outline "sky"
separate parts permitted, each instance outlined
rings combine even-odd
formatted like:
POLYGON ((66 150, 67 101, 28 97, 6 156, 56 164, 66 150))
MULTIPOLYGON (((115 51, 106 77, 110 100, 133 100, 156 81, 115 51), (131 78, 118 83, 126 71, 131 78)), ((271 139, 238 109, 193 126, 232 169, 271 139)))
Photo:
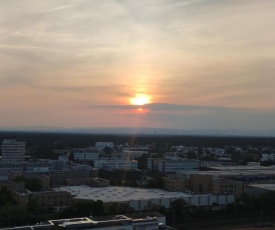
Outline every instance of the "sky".
POLYGON ((148 127, 178 129, 232 129, 255 130, 275 129, 275 0, 112 0, 108 1, 96 0, 52 0, 46 1, 24 0, 0 0, 0 128, 40 126, 73 128, 78 127, 148 127))

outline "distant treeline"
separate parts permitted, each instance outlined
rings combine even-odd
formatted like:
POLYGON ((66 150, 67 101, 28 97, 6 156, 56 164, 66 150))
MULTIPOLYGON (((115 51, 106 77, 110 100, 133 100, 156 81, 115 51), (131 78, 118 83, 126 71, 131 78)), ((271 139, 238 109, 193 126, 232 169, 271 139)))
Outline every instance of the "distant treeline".
POLYGON ((129 143, 130 146, 134 146, 142 144, 150 144, 154 143, 158 147, 163 147, 169 145, 183 145, 188 147, 192 146, 201 147, 222 147, 231 145, 236 146, 250 146, 259 147, 264 146, 275 147, 275 137, 249 137, 227 136, 194 136, 176 135, 172 136, 166 135, 125 135, 83 134, 56 133, 24 132, 0 132, 0 143, 4 139, 15 139, 19 141, 26 141, 27 146, 38 145, 45 145, 49 144, 51 145, 55 144, 57 148, 78 148, 90 146, 94 146, 96 142, 102 141, 107 142, 113 142, 117 144, 129 143))

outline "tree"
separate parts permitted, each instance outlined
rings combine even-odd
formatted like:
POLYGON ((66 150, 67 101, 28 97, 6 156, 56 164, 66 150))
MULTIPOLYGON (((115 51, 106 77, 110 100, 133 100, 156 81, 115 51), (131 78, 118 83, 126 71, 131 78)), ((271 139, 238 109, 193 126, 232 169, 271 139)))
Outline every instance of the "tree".
POLYGON ((10 193, 7 189, 8 188, 2 187, 0 191, 0 207, 6 205, 4 204, 14 203, 14 202, 10 193))
POLYGON ((170 203, 170 207, 169 209, 175 212, 177 216, 182 216, 182 214, 185 210, 188 204, 184 199, 177 199, 175 200, 170 203))
POLYGON ((105 208, 103 202, 100 200, 96 200, 98 201, 80 201, 76 202, 70 206, 70 207, 63 210, 59 213, 59 218, 67 218, 80 217, 93 215, 97 216, 101 216, 105 214, 105 208))
POLYGON ((160 177, 156 177, 158 178, 155 178, 151 180, 149 180, 146 186, 148 188, 162 188, 163 186, 163 179, 160 177))
POLYGON ((146 154, 142 154, 142 156, 136 159, 138 162, 138 169, 147 169, 147 155, 146 154))
POLYGON ((46 212, 46 210, 42 207, 39 205, 38 201, 34 198, 30 198, 26 206, 26 209, 28 213, 33 213, 31 214, 38 215, 45 214, 46 212))
POLYGON ((5 226, 13 226, 20 225, 24 224, 25 219, 27 215, 26 211, 24 207, 20 205, 8 205, 10 204, 6 205, 1 209, 0 210, 0 223, 1 223, 5 226))
POLYGON ((75 161, 74 157, 74 153, 72 152, 71 152, 68 159, 69 161, 74 162, 75 161))
POLYGON ((111 204, 107 210, 108 215, 119 215, 133 213, 133 208, 129 207, 129 205, 125 203, 115 203, 111 204))
POLYGON ((187 154, 187 158, 190 159, 196 159, 197 157, 197 153, 196 155, 195 151, 189 151, 187 154))
POLYGON ((92 215, 99 216, 103 216, 105 213, 105 209, 103 201, 99 200, 98 200, 94 202, 92 206, 92 215))
POLYGON ((198 157, 199 157, 203 156, 204 152, 203 153, 203 149, 204 148, 200 147, 198 149, 198 157))
POLYGON ((103 152, 107 155, 111 155, 112 153, 112 148, 111 148, 107 146, 105 146, 103 150, 103 152))
POLYGON ((25 183, 26 190, 27 189, 31 191, 38 191, 42 189, 42 184, 41 180, 35 177, 31 178, 25 177, 27 176, 19 175, 17 176, 16 176, 14 180, 17 181, 24 181, 25 183))

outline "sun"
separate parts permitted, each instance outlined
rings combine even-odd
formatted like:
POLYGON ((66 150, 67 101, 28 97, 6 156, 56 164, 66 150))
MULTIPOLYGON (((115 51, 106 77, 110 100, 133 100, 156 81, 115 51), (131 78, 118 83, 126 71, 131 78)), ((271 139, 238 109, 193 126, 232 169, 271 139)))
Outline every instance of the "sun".
POLYGON ((150 97, 147 95, 143 94, 140 94, 136 95, 136 97, 130 99, 130 103, 133 105, 142 105, 149 104, 151 101, 150 97))

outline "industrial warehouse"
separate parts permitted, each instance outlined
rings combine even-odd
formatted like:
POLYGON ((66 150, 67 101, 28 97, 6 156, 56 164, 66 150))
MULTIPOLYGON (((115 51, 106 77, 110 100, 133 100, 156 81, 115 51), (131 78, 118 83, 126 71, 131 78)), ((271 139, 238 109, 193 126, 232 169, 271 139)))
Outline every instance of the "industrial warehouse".
POLYGON ((101 200, 106 205, 117 202, 123 203, 127 203, 133 209, 139 211, 143 210, 147 210, 155 206, 162 206, 166 208, 169 208, 171 202, 177 199, 184 199, 189 205, 209 207, 217 208, 221 208, 225 207, 228 203, 233 203, 235 199, 233 194, 219 194, 215 193, 203 194, 190 193, 178 192, 170 192, 159 189, 147 189, 127 187, 119 187, 113 186, 97 188, 95 187, 91 187, 84 185, 79 186, 63 186, 53 189, 56 191, 64 191, 69 192, 72 196, 74 200, 101 200))

